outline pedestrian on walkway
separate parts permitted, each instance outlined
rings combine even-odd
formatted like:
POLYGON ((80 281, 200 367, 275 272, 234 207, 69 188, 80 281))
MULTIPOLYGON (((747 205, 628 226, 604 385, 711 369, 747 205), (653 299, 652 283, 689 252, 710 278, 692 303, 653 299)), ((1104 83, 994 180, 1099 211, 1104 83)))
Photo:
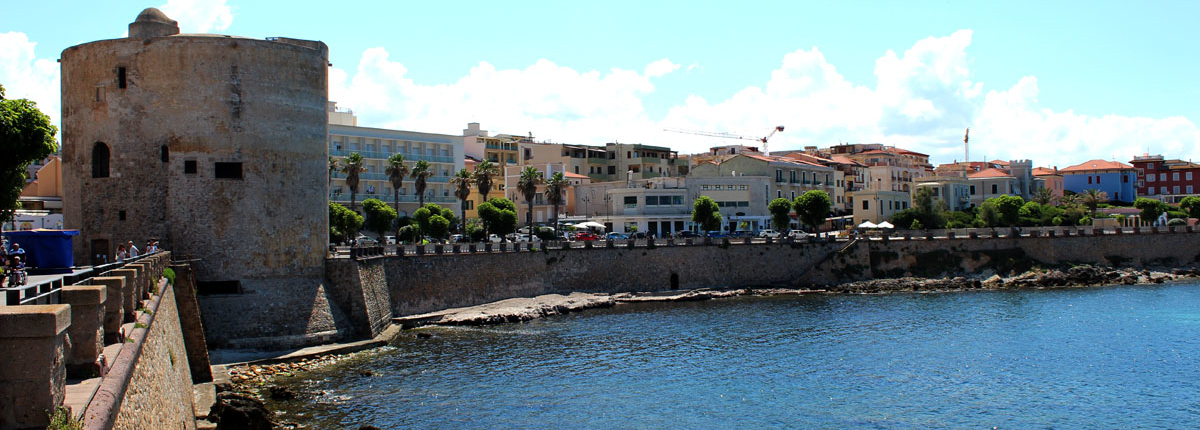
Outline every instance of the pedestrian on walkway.
POLYGON ((128 256, 130 259, 135 258, 139 256, 139 250, 134 244, 132 240, 127 242, 128 256))

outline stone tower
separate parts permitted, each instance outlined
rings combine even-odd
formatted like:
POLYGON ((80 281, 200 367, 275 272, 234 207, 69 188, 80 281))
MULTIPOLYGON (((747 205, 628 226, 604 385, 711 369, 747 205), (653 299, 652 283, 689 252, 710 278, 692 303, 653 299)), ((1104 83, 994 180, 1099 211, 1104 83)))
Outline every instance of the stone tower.
POLYGON ((191 256, 198 280, 220 293, 211 300, 202 300, 210 345, 221 346, 224 340, 255 337, 300 336, 333 330, 332 317, 315 319, 323 295, 324 263, 328 233, 326 176, 327 150, 327 46, 321 42, 281 38, 256 39, 210 34, 179 34, 178 23, 152 7, 141 12, 129 28, 128 38, 96 41, 67 48, 61 54, 63 147, 64 219, 65 227, 80 230, 74 249, 78 265, 113 255, 117 244, 132 240, 140 249, 152 237, 179 256, 191 256), (288 320, 278 314, 291 310, 304 314, 288 320))

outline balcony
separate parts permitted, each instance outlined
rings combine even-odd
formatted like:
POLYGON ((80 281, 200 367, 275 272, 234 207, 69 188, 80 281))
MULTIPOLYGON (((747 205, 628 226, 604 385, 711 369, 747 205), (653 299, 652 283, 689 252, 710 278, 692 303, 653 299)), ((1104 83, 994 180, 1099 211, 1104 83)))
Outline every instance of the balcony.
POLYGON ((588 157, 587 160, 588 163, 599 164, 607 164, 609 160, 607 157, 588 157))
MULTIPOLYGON (((355 197, 357 203, 360 204, 365 200, 374 198, 389 203, 395 202, 392 194, 385 194, 377 193, 373 194, 359 193, 355 197)), ((454 197, 438 196, 425 198, 425 203, 459 203, 458 199, 454 197)), ((328 198, 332 201, 341 202, 350 202, 350 194, 348 191, 340 193, 330 193, 328 198)), ((399 203, 419 203, 417 196, 413 195, 399 195, 399 203)))
POLYGON ((447 157, 417 154, 413 154, 403 151, 399 151, 392 153, 386 152, 368 151, 346 150, 339 150, 329 149, 330 156, 346 157, 351 153, 357 152, 366 159, 386 159, 395 153, 403 154, 406 160, 424 160, 430 162, 454 164, 454 157, 447 157))
MULTIPOLYGON (((380 173, 370 173, 364 172, 359 174, 360 180, 371 180, 390 181, 388 175, 380 173)), ((445 183, 449 182, 450 176, 433 176, 426 179, 427 182, 434 183, 445 183)), ((344 173, 336 172, 331 176, 335 179, 345 179, 347 175, 344 173)), ((405 183, 410 183, 414 180, 409 176, 405 176, 405 183)))
POLYGON ((646 164, 659 164, 665 160, 659 157, 640 157, 640 159, 641 163, 646 164))
POLYGON ((489 143, 485 145, 486 149, 500 150, 511 151, 517 151, 518 149, 517 145, 513 144, 497 144, 489 143))

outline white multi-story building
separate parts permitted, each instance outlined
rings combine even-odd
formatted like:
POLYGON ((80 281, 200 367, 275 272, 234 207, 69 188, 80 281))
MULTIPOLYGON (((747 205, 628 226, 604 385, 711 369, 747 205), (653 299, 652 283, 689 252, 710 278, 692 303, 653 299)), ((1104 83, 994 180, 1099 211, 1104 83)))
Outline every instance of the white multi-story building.
MULTIPOLYGON (((358 124, 352 113, 337 110, 334 104, 330 103, 330 123, 328 127, 329 155, 339 161, 339 166, 344 165, 344 160, 349 154, 357 152, 363 156, 366 171, 359 174, 360 182, 356 197, 356 209, 360 210, 362 201, 373 198, 381 200, 391 205, 395 202, 392 184, 385 173, 388 158, 395 153, 403 154, 410 169, 419 159, 429 162, 434 175, 426 180, 425 202, 438 204, 459 211, 458 201, 454 196, 454 187, 448 182, 451 176, 464 167, 463 136, 365 127, 345 124, 358 124)), ((408 175, 399 189, 400 216, 408 215, 417 209, 419 199, 415 192, 415 180, 408 175)), ((351 194, 345 182, 346 175, 339 171, 331 174, 329 199, 349 206, 351 194)))

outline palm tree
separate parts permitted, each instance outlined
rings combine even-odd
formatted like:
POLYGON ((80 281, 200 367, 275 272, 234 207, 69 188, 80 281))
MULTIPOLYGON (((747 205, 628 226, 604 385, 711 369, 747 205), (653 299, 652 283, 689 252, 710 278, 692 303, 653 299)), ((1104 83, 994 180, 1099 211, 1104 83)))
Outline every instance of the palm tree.
POLYGON ((527 222, 527 227, 529 230, 529 241, 532 242, 533 236, 532 215, 533 201, 537 193, 537 186, 543 182, 542 175, 534 166, 527 166, 521 173, 517 186, 518 191, 524 196, 528 207, 527 222))
POLYGON ((405 162, 404 156, 400 152, 392 155, 386 160, 387 166, 384 173, 388 176, 393 187, 394 195, 394 207, 397 213, 400 214, 398 197, 399 195, 399 190, 403 185, 404 178, 409 174, 409 168, 405 162))
POLYGON ((430 164, 425 160, 419 160, 415 165, 411 171, 411 175, 415 180, 414 187, 419 199, 419 207, 424 207, 425 193, 427 186, 427 179, 434 175, 434 171, 430 170, 430 164))
POLYGON ((553 207, 552 220, 556 238, 558 235, 558 210, 569 186, 570 182, 566 180, 562 172, 556 172, 545 183, 545 194, 547 199, 553 207))
POLYGON ((332 176, 334 172, 338 171, 339 167, 338 159, 337 159, 329 155, 328 160, 328 175, 327 188, 332 186, 331 185, 332 176))
POLYGON ((455 192, 455 196, 460 199, 460 208, 461 214, 460 218, 461 228, 461 232, 466 235, 465 225, 466 221, 465 212, 466 202, 470 195, 471 191, 470 186, 474 179, 472 174, 463 168, 450 179, 450 183, 456 187, 455 192))
POLYGON ((1034 194, 1032 200, 1040 204, 1045 205, 1050 205, 1054 199, 1053 193, 1047 188, 1042 187, 1038 189, 1034 194))
POLYGON ((341 171, 347 175, 345 181, 351 193, 351 202, 350 207, 351 211, 355 211, 356 195, 359 184, 359 174, 367 170, 363 165, 363 157, 358 152, 352 152, 345 158, 341 171))
POLYGON ((1107 193, 1096 189, 1088 189, 1086 192, 1082 194, 1082 202, 1089 210, 1091 214, 1091 218, 1095 219, 1097 208, 1099 204, 1108 201, 1107 193))
POLYGON ((487 160, 483 160, 476 166, 474 174, 475 182, 484 202, 488 201, 488 195, 492 188, 494 181, 494 177, 499 175, 499 169, 497 165, 487 160))

